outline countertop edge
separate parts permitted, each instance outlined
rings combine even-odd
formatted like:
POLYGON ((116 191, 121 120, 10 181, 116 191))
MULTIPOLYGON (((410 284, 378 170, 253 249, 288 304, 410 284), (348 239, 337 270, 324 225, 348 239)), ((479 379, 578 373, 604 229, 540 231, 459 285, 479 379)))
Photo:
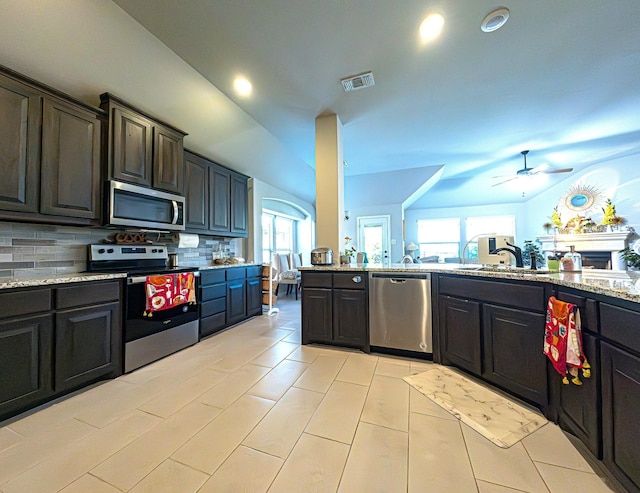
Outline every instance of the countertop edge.
POLYGON ((306 271, 369 272, 412 273, 416 274, 423 273, 450 274, 458 276, 488 278, 533 282, 541 282, 571 288, 633 302, 640 303, 640 274, 635 272, 621 271, 586 270, 582 272, 574 272, 533 274, 525 272, 505 272, 478 270, 463 268, 456 264, 442 266, 438 264, 392 264, 388 266, 382 266, 378 264, 351 264, 349 265, 332 265, 299 267, 299 271, 306 271))

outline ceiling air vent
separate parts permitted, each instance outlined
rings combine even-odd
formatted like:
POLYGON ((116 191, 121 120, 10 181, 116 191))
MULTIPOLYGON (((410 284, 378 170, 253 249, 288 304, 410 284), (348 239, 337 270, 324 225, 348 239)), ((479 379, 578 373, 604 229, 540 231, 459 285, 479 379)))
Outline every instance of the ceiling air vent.
POLYGON ((373 74, 371 71, 364 73, 346 78, 341 80, 342 85, 345 92, 348 92, 368 87, 375 85, 373 74))

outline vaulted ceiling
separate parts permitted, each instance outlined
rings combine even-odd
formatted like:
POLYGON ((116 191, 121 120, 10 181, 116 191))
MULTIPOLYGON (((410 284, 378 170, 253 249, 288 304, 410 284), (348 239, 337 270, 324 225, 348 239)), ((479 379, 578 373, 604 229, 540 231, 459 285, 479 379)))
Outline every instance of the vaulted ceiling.
MULTIPOLYGON (((347 162, 346 175, 373 175, 366 180, 383 180, 386 184, 405 179, 401 170, 445 165, 436 184, 414 202, 412 207, 440 207, 523 201, 521 190, 508 184, 492 186, 522 168, 521 150, 530 149, 528 167, 573 168, 574 172, 616 157, 640 153, 640 2, 636 0, 511 0, 501 5, 487 0, 241 0, 113 0, 118 5, 176 53, 279 140, 301 162, 314 167, 314 120, 319 114, 337 113, 344 125, 344 157, 347 162), (445 22, 441 37, 430 43, 420 43, 417 30, 423 18, 432 11, 444 15, 445 22), (339 79, 370 70, 374 72, 375 86, 345 94, 339 79), (479 25, 488 13, 501 6, 510 9, 509 21, 496 32, 483 33, 479 25), (237 96, 231 84, 238 73, 248 77, 254 86, 251 97, 237 96)), ((314 195, 314 183, 306 181, 297 188, 301 196, 314 195)), ((552 183, 566 174, 546 175, 552 183)))

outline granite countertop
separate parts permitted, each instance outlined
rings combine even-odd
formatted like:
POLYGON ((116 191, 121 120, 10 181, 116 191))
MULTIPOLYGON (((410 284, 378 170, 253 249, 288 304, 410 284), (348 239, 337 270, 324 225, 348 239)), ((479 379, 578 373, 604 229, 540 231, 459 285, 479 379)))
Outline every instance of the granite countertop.
POLYGON ((590 269, 586 269, 581 272, 565 272, 553 273, 543 270, 533 273, 527 269, 506 268, 502 269, 491 266, 486 268, 476 264, 445 264, 426 263, 422 264, 391 264, 387 267, 380 264, 358 264, 300 267, 299 270, 326 271, 358 271, 379 272, 418 273, 448 273, 472 277, 495 278, 544 282, 617 298, 640 303, 640 273, 633 271, 621 271, 590 269))
MULTIPOLYGON (((124 278, 127 276, 126 272, 110 273, 104 273, 80 272, 82 273, 60 274, 38 277, 24 277, 0 278, 0 290, 18 288, 44 286, 49 285, 115 279, 124 278)), ((220 265, 194 266, 192 268, 199 271, 224 268, 229 268, 246 266, 261 265, 261 263, 247 262, 249 263, 220 265)), ((181 266, 179 267, 190 268, 190 266, 181 266)))
POLYGON ((5 289, 42 286, 57 284, 74 283, 81 282, 117 279, 126 277, 126 273, 73 273, 71 274, 58 274, 54 276, 26 278, 7 278, 0 279, 0 290, 5 289))

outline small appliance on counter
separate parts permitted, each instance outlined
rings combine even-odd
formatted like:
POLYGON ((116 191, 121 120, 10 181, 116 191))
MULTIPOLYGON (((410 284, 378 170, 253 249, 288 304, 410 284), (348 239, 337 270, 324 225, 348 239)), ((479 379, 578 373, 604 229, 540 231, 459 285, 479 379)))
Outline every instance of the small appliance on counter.
POLYGON ((311 265, 333 265, 333 253, 332 249, 328 248, 317 248, 311 251, 311 265))
POLYGON ((514 244, 514 239, 512 236, 496 235, 490 235, 486 236, 478 236, 478 264, 495 265, 512 265, 512 256, 506 249, 509 249, 509 244, 514 244), (500 249, 505 249, 496 253, 491 253, 500 249))

